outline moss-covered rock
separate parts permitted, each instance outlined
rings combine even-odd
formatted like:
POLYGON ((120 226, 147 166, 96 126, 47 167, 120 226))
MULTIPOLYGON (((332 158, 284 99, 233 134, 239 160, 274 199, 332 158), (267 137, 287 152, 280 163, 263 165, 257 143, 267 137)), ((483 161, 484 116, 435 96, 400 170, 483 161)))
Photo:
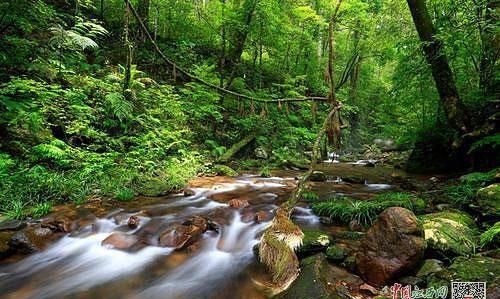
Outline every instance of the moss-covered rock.
POLYGON ((230 167, 229 166, 217 164, 218 165, 214 165, 211 170, 215 175, 226 176, 237 176, 239 175, 238 172, 237 172, 230 167))
POLYGON ((478 244, 477 228, 472 218, 467 214, 463 212, 453 211, 442 212, 424 215, 421 218, 424 231, 424 235, 428 248, 447 253, 452 253, 458 255, 467 255, 473 253, 478 244))
POLYGON ((291 285, 289 289, 276 297, 280 299, 330 299, 353 298, 353 294, 350 294, 350 290, 357 289, 364 282, 358 277, 337 266, 329 264, 326 259, 324 254, 319 254, 302 260, 300 264, 301 268, 301 273, 295 282, 291 285), (342 284, 338 283, 342 280, 342 284))
POLYGON ((500 278, 497 273, 500 273, 500 260, 494 258, 482 256, 474 256, 470 257, 457 257, 449 268, 429 276, 428 279, 429 281, 428 286, 435 286, 448 285, 452 281, 477 281, 486 282, 488 287, 492 287, 500 285, 500 278))
POLYGON ((424 278, 434 273, 442 272, 443 268, 443 262, 439 260, 433 259, 428 259, 424 261, 422 265, 419 269, 416 274, 416 276, 420 278, 424 278))
POLYGON ((314 171, 314 173, 313 171, 309 177, 309 180, 315 182, 323 182, 327 180, 326 174, 320 171, 314 171))
POLYGON ((342 262, 346 257, 346 253, 344 249, 343 248, 336 245, 332 245, 327 248, 325 254, 326 252, 326 257, 330 260, 337 263, 342 262))
POLYGON ((480 212, 485 216, 494 217, 500 217, 500 184, 493 184, 483 188, 479 189, 477 193, 477 203, 479 207, 480 212))
POLYGON ((322 251, 326 250, 326 249, 330 244, 330 239, 328 235, 322 232, 318 231, 303 231, 304 237, 302 241, 302 245, 298 248, 297 253, 303 256, 308 255, 322 251))

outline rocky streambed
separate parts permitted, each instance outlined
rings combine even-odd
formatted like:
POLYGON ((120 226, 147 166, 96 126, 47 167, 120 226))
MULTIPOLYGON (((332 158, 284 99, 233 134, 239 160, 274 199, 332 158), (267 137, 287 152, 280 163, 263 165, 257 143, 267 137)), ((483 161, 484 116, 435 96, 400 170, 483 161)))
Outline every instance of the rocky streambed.
MULTIPOLYGON (((66 205, 57 207, 46 218, 26 223, 13 221, 0 223, 0 298, 267 298, 271 292, 271 278, 259 262, 255 248, 263 231, 272 219, 274 210, 287 198, 295 187, 300 171, 273 171, 273 177, 265 178, 250 174, 234 177, 206 177, 194 179, 183 193, 153 198, 138 198, 130 202, 119 202, 95 198, 80 206, 66 205)), ((461 271, 472 260, 454 262, 439 253, 467 249, 460 240, 442 242, 439 223, 462 222, 469 228, 468 220, 447 211, 436 212, 437 207, 426 207, 427 221, 418 219, 411 211, 403 208, 389 208, 382 213, 371 227, 357 221, 341 221, 315 214, 311 207, 313 202, 320 202, 340 196, 348 196, 357 202, 371 201, 388 191, 432 192, 442 178, 408 177, 404 172, 382 167, 367 167, 362 163, 323 164, 308 188, 318 198, 304 198, 295 209, 292 218, 305 232, 304 245, 296 252, 301 259, 301 274, 288 290, 277 296, 283 298, 370 298, 386 295, 382 287, 397 282, 423 286, 449 284, 449 279, 460 279, 461 271), (420 220, 428 230, 436 229, 432 236, 439 236, 433 242, 426 239, 420 220)), ((498 289, 498 255, 494 251, 474 258, 479 260, 472 265, 489 265, 478 269, 490 283, 491 293, 498 289)), ((452 256, 474 254, 470 252, 454 252, 452 256)))

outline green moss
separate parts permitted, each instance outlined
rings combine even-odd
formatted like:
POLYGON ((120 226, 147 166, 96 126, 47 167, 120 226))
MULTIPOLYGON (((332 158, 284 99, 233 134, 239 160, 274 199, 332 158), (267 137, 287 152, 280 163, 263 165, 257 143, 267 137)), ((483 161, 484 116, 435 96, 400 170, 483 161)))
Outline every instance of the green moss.
POLYGON ((480 207, 481 213, 486 216, 496 217, 500 217, 500 184, 495 184, 479 189, 477 193, 477 203, 480 207))
POLYGON ((500 222, 496 222, 495 224, 483 233, 481 234, 480 239, 480 243, 481 247, 493 246, 497 246, 497 248, 500 244, 500 222))
POLYGON ((328 235, 320 231, 303 231, 304 235, 302 242, 302 244, 298 250, 299 253, 311 253, 315 252, 320 251, 327 248, 330 243, 330 239, 328 235))
POLYGON ((500 260, 488 257, 476 256, 468 258, 462 257, 458 257, 448 269, 451 273, 452 280, 467 281, 485 281, 489 283, 493 282, 498 279, 498 273, 500 273, 500 260))
POLYGON ((428 247, 432 249, 459 255, 466 255, 474 253, 477 246, 478 239, 477 234, 477 228, 472 218, 464 212, 456 212, 446 211, 444 212, 429 214, 420 217, 424 232, 424 237, 428 247))
POLYGON ((495 175, 500 172, 500 168, 496 168, 488 172, 477 172, 471 173, 464 175, 459 179, 461 183, 477 186, 483 186, 487 184, 493 183, 495 179, 495 175))
POLYGON ((327 248, 326 252, 325 252, 328 259, 337 262, 339 262, 344 260, 346 256, 346 253, 344 249, 338 246, 334 245, 332 245, 327 248))
POLYGON ((425 208, 425 202, 421 199, 412 194, 404 193, 394 193, 390 192, 388 193, 381 194, 371 200, 356 200, 348 198, 333 199, 327 202, 315 203, 312 207, 315 213, 322 216, 327 216, 333 219, 344 223, 348 223, 354 219, 363 225, 370 225, 382 211, 389 207, 395 207, 395 206, 407 208, 417 213, 421 211, 425 208))
POLYGON ((219 165, 214 165, 211 170, 215 175, 226 176, 238 176, 238 173, 234 170, 228 166, 217 164, 219 165))

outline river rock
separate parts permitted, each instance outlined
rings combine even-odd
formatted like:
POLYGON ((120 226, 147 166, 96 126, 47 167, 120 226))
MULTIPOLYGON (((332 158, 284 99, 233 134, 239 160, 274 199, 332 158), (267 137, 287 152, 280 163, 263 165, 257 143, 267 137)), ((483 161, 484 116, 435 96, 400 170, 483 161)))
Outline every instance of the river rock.
POLYGON ((345 182, 355 184, 364 184, 365 182, 365 178, 360 176, 352 175, 348 175, 350 176, 343 176, 342 179, 345 182))
POLYGON ((230 199, 232 200, 228 201, 228 205, 233 208, 243 208, 249 206, 249 202, 247 200, 239 199, 230 199))
POLYGON ((320 251, 324 251, 330 244, 330 239, 328 235, 322 232, 318 231, 303 231, 304 237, 302 241, 302 245, 298 248, 297 253, 303 256, 306 255, 310 255, 316 253, 320 251))
POLYGON ((25 227, 26 225, 26 223, 24 221, 12 219, 13 220, 7 220, 0 222, 0 231, 11 230, 19 230, 25 227))
POLYGON ((273 214, 267 211, 259 211, 255 214, 254 219, 254 221, 258 223, 260 223, 269 221, 273 218, 273 214))
POLYGON ((493 184, 483 188, 479 189, 477 193, 477 204, 480 208, 478 209, 483 216, 492 217, 500 217, 500 184, 493 184))
POLYGON ((320 299, 333 298, 354 298, 352 292, 359 292, 359 287, 364 283, 359 277, 348 272, 344 269, 328 263, 324 254, 318 254, 302 260, 300 264, 301 270, 299 277, 292 283, 288 290, 277 296, 278 299, 307 299, 316 298, 320 299))
POLYGON ((194 216, 180 225, 175 225, 160 234, 159 241, 160 246, 169 247, 173 247, 178 250, 191 245, 200 238, 203 233, 208 229, 208 223, 206 219, 202 217, 198 216, 194 216))
POLYGON ((320 171, 313 171, 309 177, 309 180, 313 182, 323 182, 327 180, 326 174, 320 171))
POLYGON ((214 165, 212 168, 212 172, 216 175, 225 176, 229 176, 231 177, 238 176, 238 172, 237 172, 230 167, 225 165, 214 165))
POLYGON ((138 227, 140 223, 140 219, 136 216, 130 216, 127 222, 128 227, 132 229, 134 229, 138 227))
POLYGON ((476 247, 478 238, 477 233, 477 229, 473 219, 469 215, 464 212, 454 211, 444 211, 425 215, 420 217, 422 221, 422 225, 424 230, 424 237, 428 248, 433 250, 456 255, 465 255, 473 253, 476 247))
POLYGON ((36 227, 28 227, 24 229, 15 233, 11 238, 9 242, 9 246, 13 249, 23 253, 30 253, 37 252, 43 250, 46 246, 50 236, 52 235, 52 231, 48 228, 36 227))
POLYGON ((2 258, 6 256, 12 251, 10 246, 9 244, 13 234, 15 234, 11 232, 0 232, 0 258, 2 258))
POLYGON ((116 232, 114 233, 113 233, 101 242, 101 245, 105 247, 110 248, 122 250, 128 250, 139 241, 137 236, 124 233, 120 232, 116 232))
POLYGON ((361 242, 359 251, 356 256, 356 262, 357 268, 363 278, 369 283, 375 285, 381 285, 394 278, 405 271, 410 270, 419 263, 423 256, 425 247, 425 243, 422 237, 422 232, 418 225, 417 219, 411 211, 400 207, 391 207, 382 212, 374 223, 370 228, 361 242))
POLYGON ((196 194, 195 190, 194 190, 190 188, 186 188, 185 190, 184 188, 183 194, 185 197, 194 196, 196 194))
POLYGON ((424 262, 418 271, 417 270, 416 276, 420 278, 425 278, 430 275, 436 273, 437 273, 443 270, 443 262, 439 260, 435 259, 428 259, 424 261, 424 262))

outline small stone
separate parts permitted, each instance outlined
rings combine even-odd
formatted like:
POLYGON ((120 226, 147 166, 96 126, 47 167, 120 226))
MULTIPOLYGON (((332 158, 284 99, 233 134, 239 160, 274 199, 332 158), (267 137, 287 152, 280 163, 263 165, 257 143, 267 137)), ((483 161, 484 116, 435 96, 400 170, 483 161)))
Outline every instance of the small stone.
POLYGON ((101 242, 101 245, 105 247, 110 248, 122 250, 126 250, 129 249, 138 242, 138 238, 134 235, 131 235, 123 233, 122 233, 117 232, 113 233, 101 242))
POLYGON ((138 227, 140 223, 140 219, 136 216, 130 216, 127 222, 128 227, 132 229, 134 229, 138 227))
POLYGON ((249 202, 247 200, 237 199, 233 199, 229 201, 228 204, 231 208, 243 208, 249 206, 249 202))
POLYGON ((184 189, 183 195, 186 197, 190 196, 194 196, 196 194, 195 190, 194 190, 190 188, 185 188, 187 189, 184 189))

